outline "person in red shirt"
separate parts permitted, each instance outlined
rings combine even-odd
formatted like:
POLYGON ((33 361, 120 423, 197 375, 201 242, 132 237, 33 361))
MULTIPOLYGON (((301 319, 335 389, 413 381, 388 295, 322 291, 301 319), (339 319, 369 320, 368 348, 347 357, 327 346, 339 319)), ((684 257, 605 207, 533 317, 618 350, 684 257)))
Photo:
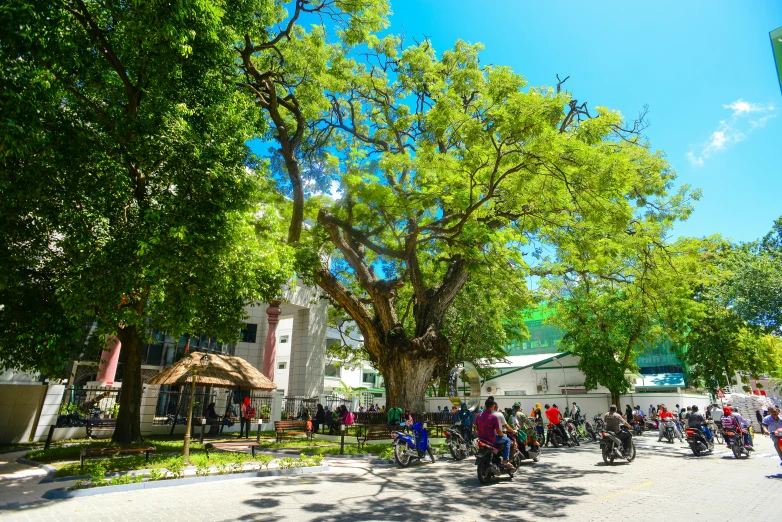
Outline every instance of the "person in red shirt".
MULTIPOLYGON (((562 424, 562 419, 563 417, 561 411, 557 407, 555 403, 550 407, 546 405, 545 415, 549 421, 560 434, 566 445, 570 446, 567 435, 562 424)), ((549 440, 546 441, 546 446, 548 446, 549 440)))
MULTIPOLYGON (((672 412, 667 410, 667 408, 663 405, 661 405, 659 411, 659 425, 658 442, 661 442, 663 435, 664 423, 666 419, 675 420, 672 412)), ((675 427, 674 432, 680 441, 683 441, 683 437, 677 426, 675 427)))

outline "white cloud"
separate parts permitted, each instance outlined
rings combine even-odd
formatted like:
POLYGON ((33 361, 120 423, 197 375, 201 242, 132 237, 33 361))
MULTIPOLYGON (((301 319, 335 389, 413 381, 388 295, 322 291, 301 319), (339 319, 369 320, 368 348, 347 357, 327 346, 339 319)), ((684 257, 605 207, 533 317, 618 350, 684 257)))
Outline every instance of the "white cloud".
POLYGON ((695 166, 703 166, 705 161, 716 153, 725 150, 733 145, 746 139, 748 133, 762 127, 772 118, 776 117, 775 108, 772 104, 765 105, 747 102, 741 98, 729 104, 724 104, 723 108, 733 111, 729 119, 720 121, 717 127, 701 145, 691 146, 685 157, 695 166), (756 119, 749 120, 747 115, 756 113, 760 116, 756 119))

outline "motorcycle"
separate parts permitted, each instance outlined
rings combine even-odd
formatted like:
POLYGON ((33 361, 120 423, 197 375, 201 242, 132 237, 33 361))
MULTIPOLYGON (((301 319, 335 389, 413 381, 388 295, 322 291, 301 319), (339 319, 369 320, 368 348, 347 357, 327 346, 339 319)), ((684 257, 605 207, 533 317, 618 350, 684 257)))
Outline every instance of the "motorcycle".
POLYGON ((643 434, 644 430, 644 426, 641 422, 634 420, 633 420, 629 422, 632 424, 633 428, 633 434, 636 436, 640 436, 643 434))
POLYGON ((659 429, 659 424, 657 420, 647 420, 646 423, 646 429, 650 431, 658 431, 659 429))
POLYGON ((585 430, 586 432, 588 437, 595 441, 597 440, 597 433, 590 422, 589 421, 585 421, 585 430))
MULTIPOLYGON (((477 440, 478 450, 479 452, 476 460, 478 479, 481 484, 490 484, 492 480, 506 473, 512 481, 514 475, 520 463, 527 458, 519 451, 515 440, 511 439, 511 446, 509 462, 516 469, 512 470, 502 465, 502 451, 501 447, 481 440, 477 440)), ((535 463, 539 454, 539 449, 536 453, 534 458, 532 450, 529 450, 530 457, 535 463)))
MULTIPOLYGON (((631 463, 636 457, 636 448, 632 439, 629 440, 629 446, 627 450, 624 450, 622 442, 613 432, 603 430, 600 432, 601 440, 600 445, 603 461, 608 464, 612 464, 616 458, 624 459, 631 463)), ((629 433, 629 429, 625 426, 621 426, 621 431, 629 433)))
POLYGON ((723 427, 723 436, 728 448, 732 450, 734 457, 738 459, 745 455, 749 459, 751 452, 755 450, 752 446, 746 447, 743 443, 743 430, 738 430, 732 427, 728 428, 723 427))
POLYGON ((709 441, 706 437, 704 432, 700 429, 687 427, 685 430, 687 442, 695 456, 699 456, 703 453, 713 451, 714 443, 709 441))
POLYGON ((666 419, 663 423, 663 435, 667 441, 667 442, 672 443, 675 436, 676 431, 676 427, 674 421, 670 419, 666 419))
POLYGON ((567 441, 563 438, 559 430, 554 427, 554 424, 549 423, 547 429, 546 441, 550 441, 552 443, 553 447, 557 448, 561 445, 565 445, 567 441))
POLYGON ((395 461, 399 467, 404 468, 410 465, 413 460, 421 460, 428 456, 432 463, 436 461, 428 440, 428 434, 425 423, 417 422, 410 427, 412 434, 405 433, 401 431, 393 431, 391 435, 395 461))
POLYGON ((477 447, 474 441, 470 443, 464 438, 462 431, 464 429, 461 424, 461 421, 457 421, 453 427, 449 428, 444 431, 447 445, 452 456, 456 461, 466 459, 470 454, 477 455, 477 447))
POLYGON ((595 424, 595 428, 598 433, 604 430, 605 426, 602 415, 603 414, 599 413, 593 417, 593 420, 595 424))
POLYGON ((580 446, 579 438, 579 434, 575 424, 570 418, 565 418, 564 421, 566 425, 566 432, 568 436, 571 443, 576 446, 580 446))

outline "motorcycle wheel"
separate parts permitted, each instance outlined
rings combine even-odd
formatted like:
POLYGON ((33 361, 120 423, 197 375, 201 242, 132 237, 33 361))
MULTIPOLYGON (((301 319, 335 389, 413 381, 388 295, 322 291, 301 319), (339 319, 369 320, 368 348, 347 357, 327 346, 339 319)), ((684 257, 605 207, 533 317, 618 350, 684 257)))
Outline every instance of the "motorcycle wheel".
POLYGON ((608 444, 603 448, 602 452, 602 456, 603 460, 606 464, 612 464, 614 460, 614 457, 613 452, 609 445, 608 444))
POLYGON ((739 459, 741 456, 741 448, 740 450, 737 444, 734 444, 732 447, 733 455, 734 453, 734 458, 739 459))
POLYGON ((539 462, 540 454, 540 452, 537 452, 531 455, 531 457, 532 461, 535 463, 539 462))
POLYGON ((596 441, 597 439, 597 435, 593 430, 590 434, 593 441, 596 441))
POLYGON ((631 451, 629 457, 626 457, 628 462, 632 462, 635 459, 636 455, 636 448, 633 441, 630 441, 630 447, 631 451))
POLYGON ((578 436, 574 434, 571 438, 575 446, 580 446, 580 444, 578 436))
POLYGON ((406 449, 402 445, 397 443, 398 444, 394 444, 394 458, 397 465, 402 468, 405 468, 410 465, 411 460, 411 456, 407 453, 406 449))
POLYGON ((464 458, 461 450, 457 448, 455 444, 451 443, 447 446, 449 446, 449 450, 451 455, 453 459, 458 461, 463 459, 464 458))
POLYGON ((435 464, 436 460, 431 448, 432 447, 427 447, 427 448, 426 452, 431 462, 435 464))
POLYGON ((699 457, 700 455, 701 457, 701 453, 700 449, 697 448, 697 446, 692 446, 691 449, 694 455, 699 457))
POLYGON ((673 435, 667 432, 666 431, 665 436, 667 442, 672 444, 673 442, 673 435))
POLYGON ((488 454, 483 457, 478 465, 477 469, 478 479, 481 484, 490 484, 492 480, 493 475, 490 471, 491 458, 491 454, 488 454))
POLYGON ((551 442, 554 448, 558 448, 560 444, 558 435, 552 435, 551 438, 551 442))

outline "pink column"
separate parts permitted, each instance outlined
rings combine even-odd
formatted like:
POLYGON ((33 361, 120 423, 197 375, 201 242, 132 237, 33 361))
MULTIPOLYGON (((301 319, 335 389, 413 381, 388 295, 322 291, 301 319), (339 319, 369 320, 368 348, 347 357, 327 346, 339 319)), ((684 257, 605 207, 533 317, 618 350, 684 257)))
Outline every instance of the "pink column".
POLYGON ((263 373, 271 380, 274 381, 275 374, 276 350, 276 330, 281 312, 279 306, 282 302, 278 301, 272 301, 266 311, 268 318, 268 324, 269 326, 265 344, 263 373))
POLYGON ((105 383, 106 387, 112 387, 116 373, 121 346, 121 343, 116 336, 107 336, 106 343, 106 348, 102 351, 99 366, 99 371, 97 377, 97 381, 105 383))

